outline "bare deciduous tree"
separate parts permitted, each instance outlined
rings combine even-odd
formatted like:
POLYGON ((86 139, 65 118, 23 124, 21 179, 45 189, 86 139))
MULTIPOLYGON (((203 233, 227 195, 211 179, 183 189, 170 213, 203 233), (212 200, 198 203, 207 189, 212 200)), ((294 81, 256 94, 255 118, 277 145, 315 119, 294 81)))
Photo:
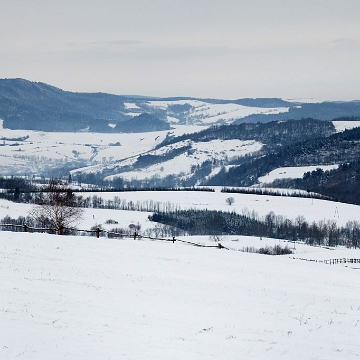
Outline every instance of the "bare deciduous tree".
POLYGON ((36 223, 43 227, 54 229, 57 234, 63 234, 65 230, 76 226, 82 217, 83 209, 81 206, 82 201, 81 197, 76 196, 70 187, 62 182, 55 179, 51 179, 48 186, 46 186, 40 194, 36 197, 35 204, 30 212, 30 215, 36 223))
POLYGON ((226 202, 228 205, 232 205, 235 201, 236 200, 232 197, 228 197, 227 199, 226 197, 226 202))

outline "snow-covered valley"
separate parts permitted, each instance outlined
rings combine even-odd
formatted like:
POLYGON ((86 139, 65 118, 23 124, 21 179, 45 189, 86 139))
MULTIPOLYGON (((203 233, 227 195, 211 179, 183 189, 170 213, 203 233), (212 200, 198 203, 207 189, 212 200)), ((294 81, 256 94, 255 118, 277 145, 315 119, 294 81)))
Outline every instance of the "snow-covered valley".
MULTIPOLYGON (((161 131, 125 134, 81 132, 46 132, 27 130, 12 130, 3 128, 0 120, 0 166, 2 175, 16 175, 41 174, 47 176, 54 176, 60 173, 64 176, 70 172, 74 174, 104 174, 104 180, 111 181, 118 176, 128 181, 155 178, 164 179, 168 176, 175 176, 179 179, 186 179, 192 176, 194 171, 208 162, 211 166, 209 176, 216 174, 222 167, 227 165, 232 159, 243 157, 260 150, 265 145, 258 141, 250 140, 216 140, 204 142, 186 141, 171 145, 164 146, 158 150, 154 148, 162 143, 165 139, 198 132, 207 128, 204 124, 200 126, 190 125, 173 125, 171 131, 161 131), (189 149, 185 152, 148 166, 144 165, 138 168, 132 168, 140 156, 165 156, 174 152, 181 147, 189 149)), ((359 122, 337 121, 333 123, 338 132, 358 126, 359 122)))
POLYGON ((170 132, 166 131, 126 134, 113 134, 84 132, 80 133, 42 132, 36 131, 3 129, 1 121, 0 134, 1 143, 0 150, 1 167, 3 175, 8 174, 12 175, 29 173, 33 174, 50 171, 54 168, 67 166, 73 168, 111 162, 146 153, 151 150, 165 139, 167 135, 177 136, 202 130, 204 127, 194 126, 175 126, 170 132))

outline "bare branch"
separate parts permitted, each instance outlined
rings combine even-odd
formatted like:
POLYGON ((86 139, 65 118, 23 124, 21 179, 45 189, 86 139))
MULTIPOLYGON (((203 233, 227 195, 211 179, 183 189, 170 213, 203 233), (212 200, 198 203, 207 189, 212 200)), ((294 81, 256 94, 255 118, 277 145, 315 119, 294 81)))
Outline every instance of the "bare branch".
POLYGON ((34 205, 30 212, 30 215, 39 226, 52 228, 59 234, 63 234, 64 229, 75 227, 81 219, 83 214, 82 202, 82 198, 75 195, 70 187, 67 185, 54 179, 51 179, 48 186, 44 188, 42 192, 37 197, 34 205))

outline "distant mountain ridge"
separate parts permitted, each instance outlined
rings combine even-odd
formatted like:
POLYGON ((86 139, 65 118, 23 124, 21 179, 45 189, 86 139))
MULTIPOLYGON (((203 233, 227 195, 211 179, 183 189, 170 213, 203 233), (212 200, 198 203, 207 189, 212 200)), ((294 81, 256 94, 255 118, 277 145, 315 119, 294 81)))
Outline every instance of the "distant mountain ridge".
POLYGON ((335 118, 348 117, 355 119, 360 119, 360 101, 346 102, 332 102, 309 104, 298 102, 291 102, 276 98, 269 98, 253 99, 249 98, 233 100, 215 99, 206 99, 186 97, 159 98, 133 95, 117 95, 101 93, 78 93, 66 91, 44 83, 30 81, 22 79, 0 79, 0 118, 4 120, 3 127, 11 129, 18 129, 48 131, 65 131, 118 132, 139 131, 143 132, 160 130, 164 129, 164 123, 172 124, 205 125, 237 124, 244 122, 267 122, 277 120, 312 118, 323 120, 331 120, 335 118), (149 116, 137 117, 144 113, 152 116, 152 121, 148 124, 149 116), (134 120, 134 126, 130 125, 134 120))
MULTIPOLYGON (((292 106, 286 114, 282 114, 284 120, 300 120, 306 118, 313 118, 319 120, 332 120, 344 118, 352 118, 352 120, 360 120, 360 101, 350 101, 348 102, 333 102, 311 103, 305 103, 300 106, 292 106)), ((256 114, 254 115, 250 115, 234 122, 234 123, 251 122, 257 121, 262 122, 276 121, 279 116, 275 114, 260 115, 256 114)))

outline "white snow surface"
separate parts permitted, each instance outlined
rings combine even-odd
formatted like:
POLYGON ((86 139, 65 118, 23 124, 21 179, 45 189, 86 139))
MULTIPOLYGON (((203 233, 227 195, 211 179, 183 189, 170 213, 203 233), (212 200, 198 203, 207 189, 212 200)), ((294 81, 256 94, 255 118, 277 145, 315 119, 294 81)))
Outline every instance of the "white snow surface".
MULTIPOLYGON (((203 162, 208 161, 212 162, 215 158, 217 161, 230 160, 236 157, 240 157, 259 150, 264 146, 259 142, 251 140, 246 141, 236 140, 214 140, 206 142, 194 142, 187 140, 172 145, 166 146, 148 153, 154 155, 161 155, 175 148, 181 148, 189 145, 193 147, 190 151, 182 154, 172 159, 138 170, 116 173, 105 178, 105 180, 111 180, 119 175, 122 179, 130 180, 134 179, 141 180, 154 177, 164 178, 169 175, 176 175, 180 178, 185 178, 191 175, 191 168, 194 166, 200 166, 203 162)), ((133 164, 138 159, 135 157, 116 164, 119 167, 133 164)), ((218 165, 216 169, 220 171, 221 167, 218 165)))
POLYGON ((327 165, 296 167, 286 167, 278 168, 272 171, 266 175, 258 178, 260 183, 269 183, 277 179, 292 178, 290 179, 298 178, 302 178, 305 173, 310 171, 310 172, 314 171, 319 168, 325 171, 335 169, 339 166, 335 164, 333 165, 327 165))
MULTIPOLYGON (((65 236, 1 232, 0 355, 3 360, 19 358, 30 360, 65 359, 182 359, 357 359, 360 354, 358 343, 360 332, 359 271, 343 265, 327 265, 323 263, 303 261, 289 256, 270 256, 209 248, 198 248, 179 243, 172 243, 65 236)), ((348 256, 359 258, 360 250, 330 250, 315 248, 311 253, 300 255, 319 259, 348 256)))
POLYGON ((185 133, 192 133, 202 130, 207 127, 201 126, 194 126, 174 125, 172 130, 164 131, 126 134, 124 133, 116 134, 81 132, 74 133, 44 132, 25 130, 11 130, 2 128, 2 121, 0 121, 0 139, 3 139, 0 148, 0 161, 3 172, 8 170, 8 174, 13 174, 17 171, 22 174, 27 173, 32 173, 43 172, 44 168, 53 166, 58 167, 65 163, 77 162, 84 162, 88 165, 93 164, 101 164, 114 161, 141 154, 150 150, 163 141, 167 135, 179 136, 185 133))
MULTIPOLYGON (((345 225, 348 220, 358 220, 360 217, 360 207, 355 205, 328 201, 324 200, 284 196, 255 195, 251 194, 229 193, 223 193, 219 190, 215 192, 195 191, 160 191, 162 192, 151 191, 108 193, 89 193, 90 196, 95 195, 111 200, 116 196, 129 202, 138 203, 144 203, 151 200, 163 204, 173 204, 178 206, 181 210, 192 209, 203 209, 225 211, 234 211, 239 214, 246 214, 255 212, 261 217, 266 215, 272 211, 277 215, 281 215, 291 220, 295 220, 297 216, 303 216, 309 222, 327 220, 335 221, 340 226, 345 225), (226 199, 231 196, 236 201, 230 206, 226 203, 226 199)), ((118 216, 116 220, 121 219, 118 216)))
POLYGON ((350 129, 357 127, 360 127, 360 121, 333 121, 333 123, 337 132, 341 132, 345 130, 350 129))
MULTIPOLYGON (((359 264, 328 265, 319 261, 337 258, 360 258, 360 249, 331 249, 284 242, 274 239, 239 236, 222 236, 221 243, 229 249, 201 248, 177 242, 124 239, 114 240, 103 237, 97 238, 86 236, 60 236, 36 233, 14 233, 2 231, 0 235, 0 358, 6 360, 20 358, 31 360, 66 359, 75 360, 129 359, 190 360, 227 359, 358 359, 360 355, 359 340, 360 333, 359 264), (270 256, 236 251, 248 246, 257 248, 280 243, 293 249, 294 254, 283 256, 270 256)), ((214 193, 188 191, 156 192, 90 193, 110 200, 115 196, 137 203, 148 200, 173 203, 183 208, 203 208, 241 212, 256 211, 261 216, 271 211, 292 218, 303 214, 308 221, 335 220, 339 225, 360 218, 359 206, 309 199, 221 193, 217 188, 214 193), (224 199, 232 195, 236 202, 229 207, 224 199)), ((147 221, 147 212, 87 209, 78 227, 87 229, 95 223, 102 224, 108 219, 118 220, 121 227, 138 222, 143 230, 154 225, 147 221)), ((26 215, 32 206, 0 200, 0 217, 26 215)), ((206 236, 178 238, 200 244, 217 245, 206 236)))
POLYGON ((245 106, 232 103, 222 104, 214 104, 198 100, 186 100, 166 101, 160 100, 162 101, 149 101, 148 105, 155 108, 166 109, 172 105, 183 105, 188 104, 192 107, 187 115, 187 122, 195 124, 206 124, 211 125, 217 123, 230 123, 234 120, 242 118, 254 114, 277 114, 289 112, 289 107, 265 108, 245 106))
POLYGON ((132 103, 126 102, 125 101, 124 106, 127 109, 140 109, 140 108, 136 103, 132 103))

